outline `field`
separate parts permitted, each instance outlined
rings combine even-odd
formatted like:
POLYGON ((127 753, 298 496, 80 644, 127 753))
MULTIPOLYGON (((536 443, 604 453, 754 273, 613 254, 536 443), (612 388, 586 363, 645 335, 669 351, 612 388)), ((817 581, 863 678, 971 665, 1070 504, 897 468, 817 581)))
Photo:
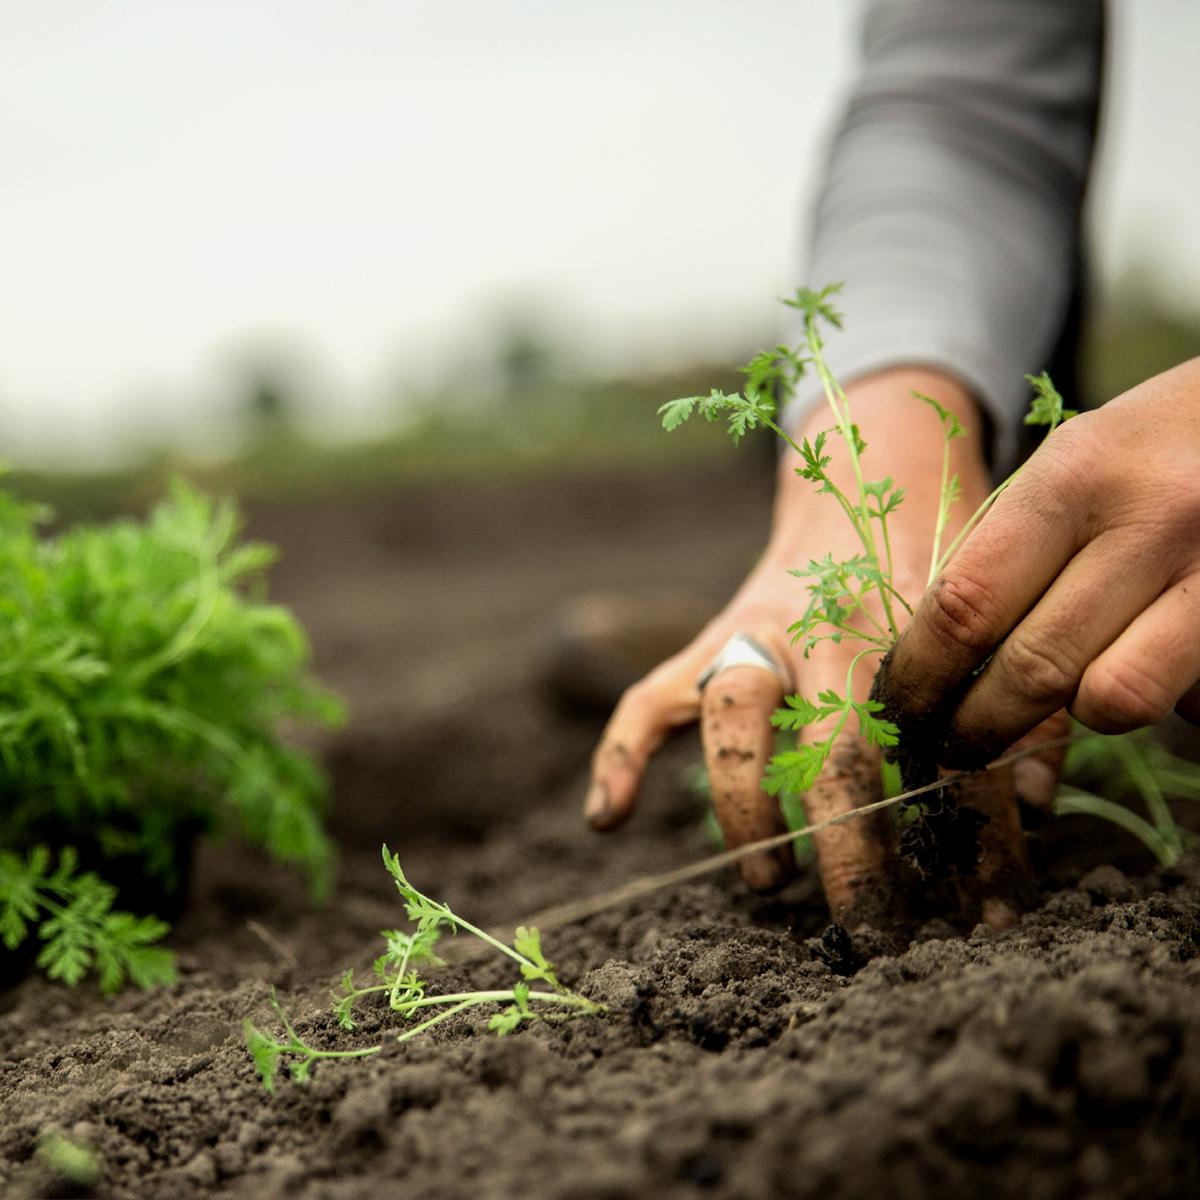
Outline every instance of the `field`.
MULTIPOLYGON (((1124 836, 1075 818, 1037 832, 1033 849, 1045 884, 1038 909, 1003 936, 955 928, 933 902, 913 943, 831 936, 811 871, 775 898, 755 899, 728 875, 717 875, 545 933, 545 946, 565 979, 610 1007, 612 1015, 489 1036, 484 1017, 451 1021, 427 1038, 361 1062, 323 1064, 310 1084, 264 1095, 242 1044, 242 1018, 268 1024, 270 983, 312 1042, 344 1048, 385 1036, 385 1008, 368 1009, 356 1035, 335 1028, 327 994, 345 966, 367 967, 380 929, 398 924, 399 905, 378 856, 386 840, 419 886, 485 927, 509 925, 536 911, 708 853, 699 804, 682 781, 697 744, 684 736, 665 753, 632 826, 606 840, 586 830, 578 814, 600 713, 565 708, 549 682, 562 606, 579 593, 608 588, 684 614, 717 604, 741 578, 765 535, 771 469, 748 450, 708 462, 528 475, 458 486, 430 480, 345 496, 252 504, 251 532, 283 547, 273 589, 311 629, 321 673, 349 699, 353 721, 319 748, 334 780, 333 830, 343 856, 332 906, 310 909, 299 880, 233 844, 202 848, 174 940, 183 968, 176 986, 109 999, 28 978, 0 993, 0 1189, 13 1196, 346 1198, 386 1193, 421 1198, 823 1197, 1022 1196, 1026 1200, 1200 1195, 1200 871, 1191 862, 1165 873, 1124 836), (102 1172, 90 1191, 54 1175, 35 1150, 49 1130, 94 1147, 102 1172)), ((489 960, 455 955, 443 979, 479 987, 508 981, 489 960)))

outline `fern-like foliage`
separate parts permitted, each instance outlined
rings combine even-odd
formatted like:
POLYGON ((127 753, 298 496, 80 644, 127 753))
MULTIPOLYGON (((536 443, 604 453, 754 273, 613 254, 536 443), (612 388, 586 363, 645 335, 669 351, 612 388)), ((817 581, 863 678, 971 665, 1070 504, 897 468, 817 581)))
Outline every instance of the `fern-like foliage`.
POLYGON ((196 832, 239 833, 279 860, 304 867, 318 896, 327 888, 333 856, 321 822, 325 781, 309 757, 285 744, 280 731, 299 722, 334 723, 341 708, 308 674, 309 649, 303 631, 288 610, 266 602, 264 576, 275 555, 271 547, 241 541, 238 510, 178 482, 150 518, 74 528, 53 539, 38 535, 43 511, 0 492, 0 835, 8 893, 0 935, 10 951, 32 935, 43 939, 46 970, 72 984, 94 965, 106 987, 124 979, 149 983, 163 974, 106 954, 104 936, 123 946, 160 927, 113 911, 114 894, 100 878, 111 860, 133 861, 164 895, 180 887, 187 844, 196 832), (68 927, 47 903, 90 917, 68 927), (36 893, 40 918, 24 915, 36 893), (77 857, 99 873, 75 872, 77 857))

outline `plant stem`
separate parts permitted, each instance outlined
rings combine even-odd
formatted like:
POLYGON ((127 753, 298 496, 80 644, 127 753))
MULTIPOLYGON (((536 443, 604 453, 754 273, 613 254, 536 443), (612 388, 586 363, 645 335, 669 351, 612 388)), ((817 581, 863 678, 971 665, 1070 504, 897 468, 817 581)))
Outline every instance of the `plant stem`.
MULTIPOLYGON (((821 339, 816 331, 814 318, 809 315, 806 319, 807 341, 814 366, 821 381, 826 398, 847 448, 859 498, 859 518, 851 516, 870 559, 877 570, 881 565, 869 514, 869 501, 857 446, 857 440, 845 393, 830 372, 823 356, 821 339)), ((888 591, 881 588, 880 593, 888 628, 894 641, 898 637, 899 631, 892 610, 888 591)))
POLYGON ((1138 747, 1126 739, 1119 739, 1114 744, 1114 748, 1120 757, 1131 782, 1137 789, 1146 805, 1154 826, 1163 842, 1174 852, 1176 861, 1182 850, 1182 839, 1155 773, 1138 747))
POLYGON ((535 964, 510 946, 499 940, 458 915, 453 913, 447 908, 445 911, 452 921, 462 929, 477 937, 522 965, 537 969, 535 964))
POLYGON ((1173 866, 1179 859, 1179 852, 1177 848, 1169 844, 1158 830, 1138 814, 1123 805, 1082 790, 1072 789, 1061 791, 1052 804, 1055 815, 1085 815, 1105 819, 1122 828, 1142 842, 1164 866, 1173 866))
MULTIPOLYGON (((444 1004, 455 1004, 465 1001, 471 1003, 499 1003, 515 1001, 517 997, 512 989, 500 990, 452 993, 429 996, 407 1003, 402 1003, 398 1010, 403 1013, 444 1004)), ((598 1007, 595 1002, 569 992, 552 992, 530 991, 527 995, 526 1000, 555 1004, 562 1004, 586 1009, 598 1007)))
POLYGON ((478 1001, 468 1000, 455 1005, 446 1011, 438 1014, 422 1022, 416 1026, 397 1035, 396 1039, 398 1043, 403 1043, 445 1020, 475 1005, 478 1001))
POLYGON ((948 492, 951 439, 948 434, 944 434, 938 513, 933 538, 927 586, 933 583, 937 573, 942 540, 950 509, 948 492))

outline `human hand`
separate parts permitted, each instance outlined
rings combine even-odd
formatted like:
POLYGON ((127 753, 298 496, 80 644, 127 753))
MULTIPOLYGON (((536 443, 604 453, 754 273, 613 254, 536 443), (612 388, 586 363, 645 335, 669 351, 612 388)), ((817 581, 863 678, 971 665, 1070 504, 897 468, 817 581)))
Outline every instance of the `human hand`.
MULTIPOLYGON (((860 547, 837 505, 795 474, 791 455, 781 461, 772 537, 763 558, 727 606, 688 647, 658 667, 623 696, 595 753, 585 815, 596 830, 614 830, 630 816, 647 763, 671 730, 699 719, 715 810, 730 848, 783 831, 779 805, 759 786, 775 743, 769 717, 784 695, 784 685, 770 672, 750 665, 724 669, 701 693, 696 681, 733 633, 749 633, 792 678, 790 691, 812 696, 827 688, 843 692, 855 645, 822 641, 805 660, 800 647, 790 645, 786 631, 805 606, 804 589, 787 572, 831 551, 836 559, 852 556, 860 547)), ((991 490, 981 448, 981 416, 959 383, 934 371, 904 369, 885 372, 855 384, 848 392, 859 428, 869 447, 866 460, 873 477, 891 474, 908 486, 905 502, 891 517, 894 582, 900 592, 916 598, 925 587, 939 499, 943 444, 937 421, 911 394, 915 389, 933 395, 968 428, 968 436, 952 443, 952 466, 962 485, 961 521, 991 490)), ((892 864, 887 822, 879 818, 864 818, 822 832, 815 838, 823 885, 834 918, 853 924, 887 885, 892 864)), ((805 797, 807 815, 813 823, 880 798, 878 753, 846 730, 818 783, 805 797)), ((1000 794, 991 780, 974 801, 991 813, 992 867, 1002 866, 1009 876, 1025 867, 1012 793, 1000 794)), ((786 881, 793 863, 790 847, 741 860, 742 875, 751 886, 765 890, 786 881)), ((849 490, 849 464, 834 443, 831 474, 849 490)), ((866 700, 871 674, 865 663, 854 679, 855 699, 866 700)), ((828 412, 817 411, 803 432, 808 437, 831 423, 828 412)), ((816 725, 803 730, 804 741, 826 737, 829 730, 816 725)))
POLYGON ((969 537, 920 603, 909 628, 896 645, 883 677, 888 700, 897 706, 902 725, 946 721, 943 761, 968 767, 987 762, 1046 717, 1065 706, 1081 723, 1101 733, 1117 733, 1152 723, 1175 709, 1194 722, 1200 719, 1200 388, 1200 358, 1143 382, 1097 411, 1073 418, 1047 439, 969 537))

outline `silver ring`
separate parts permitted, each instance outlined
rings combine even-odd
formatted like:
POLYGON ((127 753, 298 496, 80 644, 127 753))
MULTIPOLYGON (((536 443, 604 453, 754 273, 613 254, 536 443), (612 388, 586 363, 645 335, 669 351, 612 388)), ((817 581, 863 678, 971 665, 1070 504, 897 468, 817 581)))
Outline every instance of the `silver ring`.
POLYGON ((779 663, 761 644, 749 635, 741 632, 733 634, 701 674, 697 682, 698 689, 702 691, 715 676, 726 669, 737 666, 751 666, 769 671, 778 679, 785 692, 790 692, 793 687, 790 671, 779 663))

